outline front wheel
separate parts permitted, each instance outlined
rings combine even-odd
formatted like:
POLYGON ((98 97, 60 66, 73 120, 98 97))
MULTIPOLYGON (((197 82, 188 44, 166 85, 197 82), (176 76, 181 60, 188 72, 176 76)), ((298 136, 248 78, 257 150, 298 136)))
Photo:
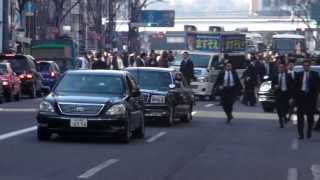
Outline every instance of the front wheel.
POLYGON ((169 117, 167 121, 167 126, 169 126, 169 127, 174 125, 174 112, 175 114, 174 109, 173 107, 170 107, 169 113, 169 117))
POLYGON ((12 100, 12 94, 11 90, 6 90, 8 91, 5 91, 4 95, 7 102, 11 102, 12 100))
POLYGON ((131 137, 131 133, 129 124, 127 124, 123 133, 122 133, 120 141, 125 144, 126 144, 130 143, 131 137))
POLYGON ((45 128, 39 127, 37 128, 37 132, 38 140, 41 141, 46 141, 50 140, 51 134, 49 130, 45 128))
POLYGON ((182 122, 186 123, 190 123, 192 119, 192 110, 188 111, 186 115, 184 115, 181 119, 182 122))

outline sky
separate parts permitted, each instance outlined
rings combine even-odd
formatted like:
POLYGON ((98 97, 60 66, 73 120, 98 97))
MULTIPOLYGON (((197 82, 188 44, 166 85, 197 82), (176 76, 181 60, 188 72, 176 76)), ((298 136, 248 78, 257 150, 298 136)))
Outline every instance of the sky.
POLYGON ((248 13, 249 9, 249 4, 250 0, 165 0, 165 2, 163 3, 157 3, 153 5, 150 6, 149 9, 172 9, 176 10, 176 15, 179 16, 191 15, 196 16, 213 16, 209 13, 211 12, 220 12, 224 13, 227 11, 231 11, 235 13, 241 13, 245 14, 248 13))

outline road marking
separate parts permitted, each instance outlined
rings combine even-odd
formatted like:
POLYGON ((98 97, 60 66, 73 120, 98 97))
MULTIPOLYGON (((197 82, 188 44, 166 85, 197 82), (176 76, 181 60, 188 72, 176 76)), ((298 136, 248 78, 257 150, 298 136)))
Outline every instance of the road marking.
POLYGON ((203 107, 209 108, 214 106, 214 104, 208 104, 203 107))
POLYGON ((167 132, 161 132, 157 134, 146 140, 147 143, 151 143, 155 141, 161 137, 167 134, 167 132))
POLYGON ((14 137, 24 134, 37 130, 37 126, 32 126, 34 127, 31 127, 19 130, 4 134, 0 135, 0 141, 3 140, 4 140, 14 137))
POLYGON ((296 168, 290 168, 288 171, 288 173, 287 180, 298 180, 298 169, 296 168))
POLYGON ((298 139, 294 138, 296 139, 293 139, 291 146, 291 148, 293 151, 297 151, 299 148, 299 143, 298 139))
MULTIPOLYGON (((234 112, 233 114, 235 118, 242 119, 252 119, 273 120, 278 120, 278 116, 275 114, 256 113, 251 112, 234 112)), ((196 117, 203 118, 225 118, 226 116, 224 112, 220 111, 197 111, 196 117)))
POLYGON ((319 164, 315 164, 311 166, 312 176, 313 174, 314 180, 319 180, 320 178, 320 165, 319 164))
POLYGON ((194 111, 192 112, 192 116, 196 115, 197 113, 198 112, 194 111))
POLYGON ((37 112, 38 110, 39 109, 31 108, 0 108, 0 112, 37 112))
POLYGON ((106 161, 91 169, 90 169, 81 175, 77 177, 80 179, 88 179, 96 174, 100 171, 106 168, 111 166, 119 161, 118 159, 110 159, 106 161))

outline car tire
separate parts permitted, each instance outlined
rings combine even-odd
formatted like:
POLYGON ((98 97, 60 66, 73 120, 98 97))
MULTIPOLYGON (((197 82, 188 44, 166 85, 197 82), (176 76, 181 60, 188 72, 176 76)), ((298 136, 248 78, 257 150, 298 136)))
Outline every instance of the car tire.
POLYGON ((186 112, 188 113, 182 117, 181 120, 182 122, 186 123, 190 123, 192 119, 192 109, 194 108, 190 107, 192 108, 188 111, 190 112, 186 112))
POLYGON ((31 89, 30 90, 30 94, 29 95, 31 99, 32 99, 36 98, 37 94, 36 88, 35 84, 33 84, 31 89))
POLYGON ((167 126, 169 126, 169 127, 174 125, 175 124, 174 119, 174 115, 175 111, 174 113, 174 107, 170 107, 169 114, 169 116, 167 120, 167 126))
POLYGON ((129 144, 131 139, 131 133, 129 124, 127 124, 124 131, 121 136, 121 139, 120 139, 122 143, 127 144, 129 144))
POLYGON ((41 141, 46 141, 50 140, 51 134, 49 130, 45 128, 39 127, 37 128, 37 132, 38 140, 41 141))
POLYGON ((4 103, 3 102, 4 97, 0 94, 0 104, 4 103))
POLYGON ((140 126, 133 132, 134 137, 140 139, 144 139, 145 135, 145 124, 143 112, 141 118, 140 122, 140 126))
POLYGON ((262 103, 262 107, 264 112, 270 113, 274 112, 274 105, 271 103, 262 103))
POLYGON ((4 95, 5 99, 7 102, 11 102, 12 100, 12 92, 10 91, 5 91, 4 95))

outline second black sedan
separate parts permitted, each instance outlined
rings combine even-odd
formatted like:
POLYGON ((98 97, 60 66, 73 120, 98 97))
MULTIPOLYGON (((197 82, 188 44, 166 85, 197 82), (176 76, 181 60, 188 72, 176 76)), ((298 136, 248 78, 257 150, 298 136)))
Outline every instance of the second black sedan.
POLYGON ((137 80, 143 94, 145 106, 144 111, 145 118, 148 120, 162 120, 166 122, 170 126, 175 123, 175 118, 180 118, 184 122, 189 122, 192 120, 192 116, 193 106, 195 102, 195 99, 191 89, 190 89, 181 73, 176 71, 172 69, 162 68, 129 68, 125 69, 132 74, 137 80))
POLYGON ((46 98, 41 102, 39 112, 37 116, 38 126, 38 140, 49 140, 52 133, 57 133, 61 135, 70 134, 70 133, 84 135, 88 134, 101 135, 112 133, 118 133, 123 142, 129 142, 132 134, 140 139, 144 137, 145 131, 143 109, 143 98, 137 85, 133 77, 128 72, 106 71, 90 71, 83 70, 79 71, 70 71, 65 73, 60 81, 46 98))

